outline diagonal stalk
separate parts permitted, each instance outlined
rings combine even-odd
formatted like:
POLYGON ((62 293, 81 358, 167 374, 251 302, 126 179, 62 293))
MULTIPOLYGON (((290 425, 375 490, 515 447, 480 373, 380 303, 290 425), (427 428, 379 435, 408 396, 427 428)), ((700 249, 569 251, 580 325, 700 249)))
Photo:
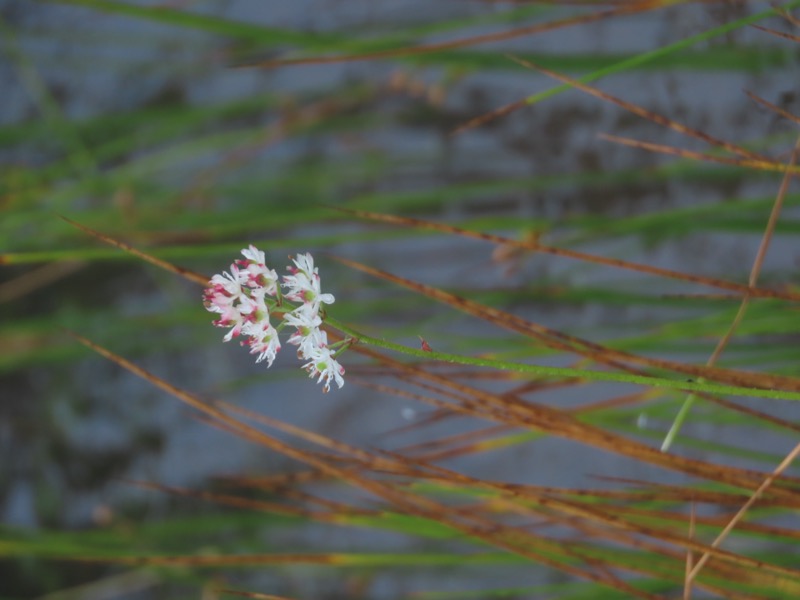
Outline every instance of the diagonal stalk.
MULTIPOLYGON (((791 169, 787 169, 784 176, 756 256, 750 274, 748 284, 751 288, 755 286, 759 275, 782 208, 784 199, 793 173, 791 169)), ((745 293, 735 317, 726 333, 720 340, 706 363, 707 368, 715 365, 718 359, 737 329, 749 305, 750 295, 745 293)), ((663 442, 661 448, 662 452, 667 452, 673 443, 688 415, 696 399, 695 393, 690 393, 685 400, 663 442)), ((795 165, 800 147, 800 138, 798 138, 792 153, 789 163, 790 168, 795 165)))

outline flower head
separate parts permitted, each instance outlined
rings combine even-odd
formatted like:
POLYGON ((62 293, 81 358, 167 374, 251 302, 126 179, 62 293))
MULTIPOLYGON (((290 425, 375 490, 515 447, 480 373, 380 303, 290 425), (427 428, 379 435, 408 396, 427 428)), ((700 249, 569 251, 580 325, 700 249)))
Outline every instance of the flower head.
POLYGON ((341 388, 344 384, 344 368, 337 362, 328 346, 327 335, 321 328, 324 319, 320 313, 321 304, 333 304, 334 295, 321 292, 320 278, 310 253, 301 254, 293 259, 294 266, 286 267, 290 274, 284 277, 280 285, 286 289, 282 299, 278 295, 278 274, 266 265, 264 253, 251 245, 242 251, 243 259, 237 259, 228 271, 213 276, 203 294, 204 304, 207 310, 220 316, 213 323, 217 326, 230 328, 223 341, 227 341, 241 334, 245 339, 241 342, 250 348, 251 354, 257 355, 256 362, 266 361, 270 368, 281 348, 278 331, 285 325, 293 326, 296 331, 288 338, 289 343, 298 347, 298 358, 308 361, 303 366, 311 376, 324 383, 323 391, 328 392, 332 380, 341 388), (270 312, 277 307, 281 308, 284 323, 275 328, 270 321, 270 312), (299 302, 295 307, 289 302, 299 302))

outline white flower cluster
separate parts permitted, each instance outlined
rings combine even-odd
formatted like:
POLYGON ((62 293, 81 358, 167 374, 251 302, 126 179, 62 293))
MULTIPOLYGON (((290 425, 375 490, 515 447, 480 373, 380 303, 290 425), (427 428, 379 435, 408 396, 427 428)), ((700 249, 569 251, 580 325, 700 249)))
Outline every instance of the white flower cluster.
POLYGON ((322 304, 332 304, 335 300, 333 295, 321 292, 319 275, 310 253, 302 254, 293 259, 294 266, 288 266, 289 275, 283 276, 283 281, 279 285, 277 273, 266 266, 264 253, 252 246, 242 250, 243 259, 236 260, 230 267, 230 272, 214 275, 204 293, 204 304, 207 310, 220 315, 213 325, 231 328, 224 338, 226 342, 240 335, 248 338, 241 343, 250 347, 251 354, 257 354, 257 363, 266 360, 269 368, 280 350, 279 331, 289 325, 296 329, 287 342, 298 347, 298 357, 306 362, 303 367, 311 377, 318 377, 318 383, 324 381, 323 391, 329 391, 332 379, 341 388, 344 384, 344 368, 334 359, 335 353, 328 346, 327 333, 320 329, 322 322, 322 304), (275 328, 270 321, 270 311, 277 308, 282 311, 282 322, 275 328), (288 301, 299 304, 291 306, 288 301))

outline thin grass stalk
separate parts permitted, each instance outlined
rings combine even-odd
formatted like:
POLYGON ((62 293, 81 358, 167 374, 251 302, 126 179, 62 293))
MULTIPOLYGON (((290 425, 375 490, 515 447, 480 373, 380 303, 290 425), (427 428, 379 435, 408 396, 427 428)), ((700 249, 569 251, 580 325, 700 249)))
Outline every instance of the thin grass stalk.
MULTIPOLYGON (((788 169, 783 178, 760 244, 750 272, 748 283, 750 287, 755 287, 763 265, 769 245, 779 218, 785 196, 792 178, 792 174, 788 169)), ((736 314, 726 333, 719 341, 706 363, 706 367, 713 367, 735 333, 743 318, 749 304, 750 296, 746 294, 742 299, 736 314)), ((661 446, 662 451, 667 452, 678 434, 696 399, 696 395, 690 394, 683 403, 661 446)), ((796 164, 797 158, 800 151, 800 138, 798 138, 789 161, 790 166, 796 164)))

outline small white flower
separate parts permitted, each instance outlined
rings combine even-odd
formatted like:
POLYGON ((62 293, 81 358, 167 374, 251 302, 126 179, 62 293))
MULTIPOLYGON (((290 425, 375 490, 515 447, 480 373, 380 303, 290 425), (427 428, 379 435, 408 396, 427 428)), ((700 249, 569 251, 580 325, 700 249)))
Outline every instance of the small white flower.
POLYGON ((316 347, 327 345, 327 337, 319 328, 322 323, 322 319, 309 305, 303 304, 290 313, 287 313, 283 316, 284 322, 296 328, 295 332, 289 339, 287 343, 298 346, 298 357, 304 359, 308 357, 310 350, 316 347))
POLYGON ((317 382, 319 383, 325 380, 323 388, 323 392, 328 392, 332 378, 340 389, 344 384, 343 376, 345 372, 344 368, 334 359, 330 351, 327 347, 319 347, 314 349, 313 353, 309 356, 310 360, 303 367, 309 374, 311 378, 319 376, 317 382))
POLYGON ((309 305, 303 304, 298 307, 294 310, 288 313, 284 314, 283 319, 287 324, 300 329, 308 330, 317 328, 321 325, 322 320, 318 313, 312 310, 309 305))
POLYGON ((277 330, 267 321, 266 323, 261 322, 261 330, 257 333, 253 331, 248 343, 251 349, 251 354, 258 354, 256 361, 257 363, 266 359, 268 368, 271 366, 277 354, 281 348, 277 330))
POLYGON ((231 265, 232 275, 226 272, 213 276, 209 283, 209 287, 204 290, 204 304, 207 310, 220 315, 219 319, 215 320, 213 324, 219 327, 232 327, 223 339, 226 342, 239 335, 246 320, 240 310, 240 303, 247 298, 238 279, 238 270, 235 265, 231 265))
POLYGON ((264 295, 255 295, 251 297, 242 299, 239 308, 247 323, 244 332, 249 335, 249 328, 254 326, 256 331, 259 331, 262 323, 269 323, 269 309, 265 301, 264 295))
POLYGON ((289 288, 285 295, 287 299, 311 305, 318 313, 321 303, 330 304, 335 302, 334 296, 328 293, 322 294, 320 286, 320 278, 318 274, 318 269, 314 267, 313 258, 310 253, 300 255, 293 260, 295 267, 286 267, 293 274, 283 277, 283 286, 289 288))
POLYGON ((287 341, 291 344, 298 346, 297 354, 299 359, 304 360, 312 358, 318 350, 327 347, 327 333, 320 329, 312 329, 304 336, 299 330, 287 341))
POLYGON ((231 327, 230 331, 223 337, 223 341, 227 342, 240 334, 245 323, 243 315, 238 311, 234 309, 231 309, 230 315, 223 315, 223 318, 213 323, 215 326, 222 327, 231 327))
POLYGON ((252 289, 255 294, 276 296, 277 290, 277 286, 278 276, 275 270, 270 269, 266 266, 264 253, 251 245, 248 249, 243 249, 241 252, 246 260, 240 259, 235 262, 241 267, 239 279, 242 284, 252 289))
POLYGON ((266 261, 264 252, 259 250, 253 245, 251 244, 248 249, 242 249, 241 253, 250 262, 258 264, 265 265, 266 261))
POLYGON ((312 286, 312 276, 303 271, 287 265, 287 269, 292 274, 284 276, 282 286, 289 289, 283 294, 289 299, 295 301, 303 301, 302 296, 303 292, 312 286))
POLYGON ((231 297, 238 297, 244 294, 239 276, 239 271, 235 264, 231 264, 231 270, 232 274, 225 272, 213 276, 209 283, 208 291, 212 291, 217 294, 222 294, 231 297))

